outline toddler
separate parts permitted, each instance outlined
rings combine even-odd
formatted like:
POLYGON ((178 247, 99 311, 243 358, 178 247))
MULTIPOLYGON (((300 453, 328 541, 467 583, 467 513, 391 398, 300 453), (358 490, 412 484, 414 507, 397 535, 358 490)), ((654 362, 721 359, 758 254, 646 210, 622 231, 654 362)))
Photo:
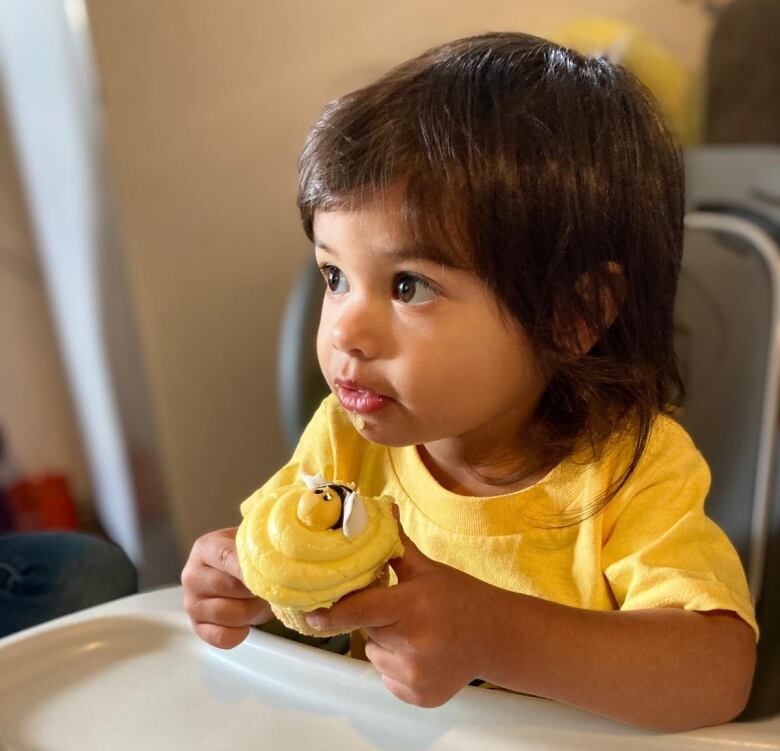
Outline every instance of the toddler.
MULTIPOLYGON (((307 137, 299 165, 299 208, 326 285, 317 346, 321 369, 332 391, 316 412, 290 462, 264 486, 269 490, 295 481, 301 471, 355 484, 363 496, 394 496, 407 554, 394 562, 398 586, 365 589, 307 617, 313 628, 364 628, 366 654, 391 692, 404 701, 427 707, 440 705, 472 681, 555 699, 637 726, 673 731, 729 721, 747 701, 754 667, 756 624, 737 552, 702 509, 710 479, 706 464, 685 432, 667 413, 682 389, 672 345, 673 309, 682 246, 683 178, 679 151, 648 91, 620 67, 524 34, 496 33, 447 43, 401 65, 375 83, 328 104, 307 137)), ((215 646, 230 648, 245 639, 249 626, 270 620, 270 608, 244 588, 235 553, 235 528, 209 533, 196 542, 183 573, 185 607, 199 636, 215 646)))

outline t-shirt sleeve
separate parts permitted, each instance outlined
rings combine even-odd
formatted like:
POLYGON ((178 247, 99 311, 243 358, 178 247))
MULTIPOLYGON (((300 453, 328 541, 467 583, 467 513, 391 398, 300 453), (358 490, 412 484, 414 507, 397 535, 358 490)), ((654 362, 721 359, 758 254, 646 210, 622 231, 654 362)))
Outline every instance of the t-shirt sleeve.
POLYGON ((620 609, 641 609, 661 607, 674 607, 697 611, 727 610, 734 612, 758 632, 745 575, 738 554, 724 533, 704 512, 704 503, 710 484, 709 468, 683 429, 666 417, 664 423, 655 430, 645 455, 617 501, 617 512, 611 522, 602 552, 602 569, 620 609))

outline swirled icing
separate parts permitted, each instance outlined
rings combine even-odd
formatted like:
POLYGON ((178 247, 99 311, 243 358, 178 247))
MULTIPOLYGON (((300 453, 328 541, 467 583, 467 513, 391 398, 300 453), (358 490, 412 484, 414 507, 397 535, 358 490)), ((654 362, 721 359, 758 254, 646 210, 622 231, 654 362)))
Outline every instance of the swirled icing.
POLYGON ((243 507, 245 515, 236 536, 236 544, 245 584, 252 592, 274 605, 306 611, 329 606, 349 592, 365 587, 373 581, 389 559, 403 554, 396 523, 391 510, 393 502, 390 497, 362 498, 367 518, 365 527, 356 537, 348 538, 341 529, 312 530, 306 527, 297 516, 297 502, 306 488, 299 483, 272 493, 258 491, 250 497, 243 507))

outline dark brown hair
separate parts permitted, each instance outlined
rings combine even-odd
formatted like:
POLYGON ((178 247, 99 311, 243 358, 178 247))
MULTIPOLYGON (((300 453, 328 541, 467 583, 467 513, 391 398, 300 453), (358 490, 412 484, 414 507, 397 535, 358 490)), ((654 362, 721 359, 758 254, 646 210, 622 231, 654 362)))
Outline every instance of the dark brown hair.
POLYGON ((467 269, 484 278, 504 308, 524 327, 551 381, 537 412, 538 467, 556 463, 585 445, 596 457, 616 434, 633 436, 634 456, 607 494, 587 507, 592 514, 620 488, 641 458, 655 416, 683 392, 673 350, 673 307, 682 248, 683 180, 680 152, 652 96, 630 73, 600 57, 587 57, 537 37, 515 33, 492 33, 444 44, 400 65, 375 83, 328 103, 309 133, 299 163, 299 206, 304 227, 312 240, 314 211, 353 207, 382 196, 391 186, 403 185, 403 216, 413 240, 433 257, 467 269), (583 325, 598 341, 584 356, 576 344, 583 325))

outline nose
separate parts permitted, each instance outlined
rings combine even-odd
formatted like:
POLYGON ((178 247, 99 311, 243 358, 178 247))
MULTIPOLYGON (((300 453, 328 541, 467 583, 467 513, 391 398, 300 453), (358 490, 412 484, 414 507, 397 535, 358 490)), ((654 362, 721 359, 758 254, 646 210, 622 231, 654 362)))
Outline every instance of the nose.
POLYGON ((342 301, 333 312, 330 335, 333 346, 340 351, 361 359, 373 359, 379 356, 383 334, 383 327, 381 311, 367 299, 354 296, 347 300, 342 301))

